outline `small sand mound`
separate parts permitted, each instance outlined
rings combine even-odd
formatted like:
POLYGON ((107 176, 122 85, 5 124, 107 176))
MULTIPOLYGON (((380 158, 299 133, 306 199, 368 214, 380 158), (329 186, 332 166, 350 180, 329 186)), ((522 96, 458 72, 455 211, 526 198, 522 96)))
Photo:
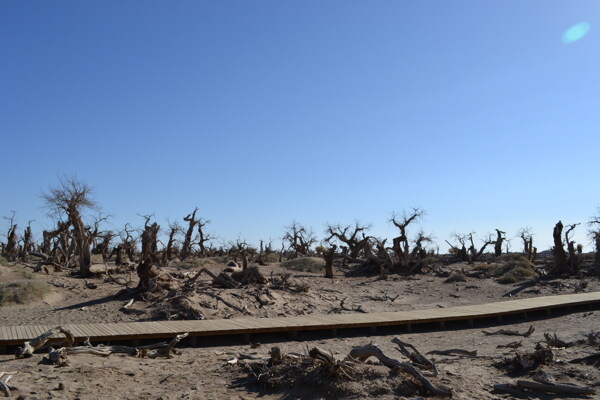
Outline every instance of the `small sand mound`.
POLYGON ((0 306, 3 306, 11 304, 26 304, 34 301, 41 300, 48 294, 50 293, 50 289, 47 284, 39 281, 25 279, 27 280, 17 280, 0 284, 0 306))

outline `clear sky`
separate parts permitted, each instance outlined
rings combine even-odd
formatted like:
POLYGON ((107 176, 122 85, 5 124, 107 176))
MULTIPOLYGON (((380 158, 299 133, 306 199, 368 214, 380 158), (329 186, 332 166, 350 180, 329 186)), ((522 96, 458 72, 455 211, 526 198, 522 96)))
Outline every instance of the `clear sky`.
MULTIPOLYGON (((196 206, 211 223, 209 231, 225 239, 280 238, 284 226, 295 219, 322 234, 325 223, 373 223, 373 234, 391 238, 396 232, 387 221, 392 211, 417 205, 428 212, 422 226, 442 243, 451 233, 475 231, 482 235, 499 227, 513 237, 519 227, 532 226, 541 250, 550 246, 552 226, 561 218, 564 223, 585 222, 600 204, 600 2, 596 0, 312 1, 4 1, 0 2, 0 159, 2 175, 0 215, 16 209, 21 227, 31 218, 35 229, 50 225, 39 195, 61 175, 76 175, 95 187, 96 199, 111 216, 111 228, 144 221, 135 214, 155 213, 159 223, 182 218, 196 206), (573 34, 585 34, 578 40, 564 39, 565 31, 579 23, 573 34)), ((577 238, 587 244, 584 227, 577 238)))

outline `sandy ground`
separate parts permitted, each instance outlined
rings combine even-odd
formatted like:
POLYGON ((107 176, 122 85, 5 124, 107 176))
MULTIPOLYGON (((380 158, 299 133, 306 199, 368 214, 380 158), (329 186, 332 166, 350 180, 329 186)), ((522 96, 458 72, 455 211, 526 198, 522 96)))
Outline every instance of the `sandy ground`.
MULTIPOLYGON (((469 328, 461 327, 455 330, 406 333, 401 330, 382 331, 377 336, 364 332, 343 331, 338 338, 321 337, 306 333, 291 341, 282 335, 253 337, 254 346, 245 345, 237 338, 202 341, 197 348, 181 346, 182 354, 170 359, 141 359, 129 356, 115 355, 105 358, 89 355, 72 355, 68 367, 58 367, 43 363, 41 354, 29 359, 17 360, 8 355, 0 355, 0 371, 17 371, 11 383, 20 389, 13 394, 29 399, 214 399, 373 398, 389 399, 400 398, 396 388, 402 377, 365 378, 355 382, 343 383, 333 391, 330 386, 302 384, 291 387, 266 388, 254 381, 240 362, 231 366, 227 361, 242 354, 267 357, 271 347, 277 345, 285 352, 305 353, 307 348, 315 346, 331 351, 341 359, 354 347, 376 342, 389 357, 404 360, 390 339, 396 336, 416 346, 423 354, 429 351, 456 348, 478 351, 478 357, 435 356, 440 374, 431 382, 451 388, 456 399, 487 399, 510 398, 505 395, 491 393, 493 384, 513 382, 528 376, 516 377, 493 366, 495 362, 515 354, 515 350, 496 347, 522 338, 483 335, 482 329, 494 330, 500 327, 480 326, 469 328), (64 385, 64 390, 58 390, 59 384, 64 385)), ((311 285, 308 292, 299 294, 278 291, 278 304, 262 307, 247 307, 254 315, 271 317, 309 313, 353 312, 340 309, 341 299, 348 309, 360 309, 367 312, 394 311, 483 303, 506 300, 502 295, 519 285, 501 285, 490 279, 470 278, 467 282, 444 283, 444 279, 421 274, 411 278, 393 277, 387 280, 379 280, 373 277, 345 277, 339 273, 333 281, 312 273, 292 272, 293 280, 311 285)), ((8 325, 122 322, 148 319, 149 315, 128 315, 118 311, 131 297, 122 286, 99 278, 90 280, 98 285, 98 289, 87 289, 83 280, 61 272, 34 276, 51 285, 53 293, 42 301, 26 305, 0 307, 0 324, 8 325)), ((600 311, 579 311, 572 314, 530 321, 509 320, 502 328, 524 331, 533 324, 535 333, 522 341, 521 353, 533 351, 536 343, 543 340, 543 332, 555 332, 566 342, 581 339, 589 332, 599 330, 600 311)), ((561 382, 591 385, 600 381, 599 369, 592 366, 569 364, 564 361, 600 351, 584 344, 555 350, 555 362, 544 368, 561 382)), ((581 286, 581 278, 545 283, 519 293, 518 298, 535 296, 572 293, 581 286)), ((20 278, 23 266, 0 266, 0 281, 20 278)), ((599 280, 586 278, 587 286, 582 291, 600 290, 599 280)), ((264 275, 282 273, 281 267, 275 266, 260 267, 264 275)), ((458 264, 450 267, 458 270, 466 266, 458 264)), ((533 398, 556 398, 534 395, 533 398)), ((223 266, 213 266, 217 272, 223 266)))

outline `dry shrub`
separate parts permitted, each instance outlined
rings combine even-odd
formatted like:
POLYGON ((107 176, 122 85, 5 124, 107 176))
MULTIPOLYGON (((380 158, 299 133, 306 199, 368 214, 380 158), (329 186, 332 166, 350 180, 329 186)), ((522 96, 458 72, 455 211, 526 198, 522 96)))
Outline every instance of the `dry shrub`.
POLYGON ((533 269, 523 267, 519 266, 515 266, 508 270, 496 280, 500 283, 509 284, 516 283, 524 281, 533 277, 534 273, 533 269))
POLYGON ((534 276, 534 272, 533 265, 525 256, 516 254, 509 254, 501 257, 499 263, 487 264, 482 264, 475 267, 474 270, 485 271, 485 276, 497 278, 498 283, 508 284, 521 282, 531 278, 534 276))
POLYGON ((288 260, 282 263, 282 267, 296 271, 316 273, 320 273, 324 272, 325 262, 323 259, 315 257, 302 257, 288 260))
POLYGON ((271 263, 275 263, 279 262, 280 255, 274 252, 266 254, 264 254, 262 255, 262 259, 265 263, 269 264, 271 263))
POLYGON ((0 284, 0 306, 11 304, 26 304, 30 302, 42 299, 50 292, 50 288, 45 283, 33 280, 20 280, 16 281, 8 282, 0 284))

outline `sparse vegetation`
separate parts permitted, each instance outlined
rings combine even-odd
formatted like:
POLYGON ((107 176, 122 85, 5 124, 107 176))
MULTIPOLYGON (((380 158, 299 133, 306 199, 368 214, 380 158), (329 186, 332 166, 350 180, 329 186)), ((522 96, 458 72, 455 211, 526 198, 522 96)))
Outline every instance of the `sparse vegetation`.
POLYGON ((497 278, 498 283, 508 284, 520 282, 528 279, 534 276, 533 264, 528 260, 527 256, 519 254, 508 254, 503 256, 499 259, 500 263, 482 264, 475 267, 474 270, 485 271, 485 276, 497 278))
POLYGON ((300 258, 296 258, 285 261, 282 265, 282 267, 292 270, 297 271, 315 273, 322 273, 325 267, 325 263, 323 259, 314 257, 302 257, 300 258))
POLYGON ((497 279, 498 283, 508 284, 517 283, 528 279, 533 277, 534 273, 532 269, 518 266, 513 266, 497 279))

